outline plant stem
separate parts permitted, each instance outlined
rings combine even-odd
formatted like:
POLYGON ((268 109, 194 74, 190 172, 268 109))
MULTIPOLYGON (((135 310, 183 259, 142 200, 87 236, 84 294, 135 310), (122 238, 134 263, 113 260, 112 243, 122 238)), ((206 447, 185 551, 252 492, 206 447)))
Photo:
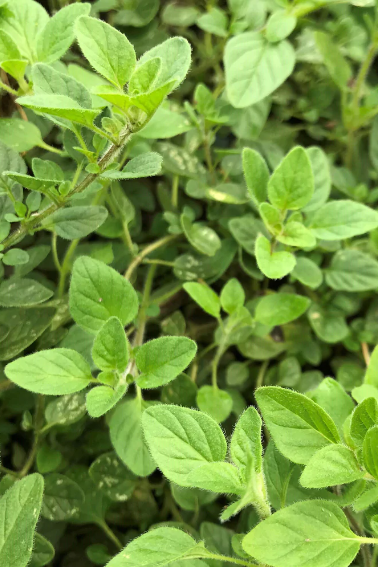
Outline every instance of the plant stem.
POLYGON ((61 273, 62 269, 59 259, 59 258, 57 250, 57 235, 54 231, 52 234, 52 253, 54 264, 57 269, 58 272, 61 273))
POLYGON ((364 359, 366 366, 369 366, 370 360, 370 354, 368 346, 366 342, 362 342, 361 345, 361 347, 364 359))
POLYGON ((35 415, 34 424, 35 428, 34 439, 31 451, 21 471, 19 471, 18 475, 21 479, 26 476, 32 467, 36 456, 39 444, 40 438, 40 434, 43 422, 44 417, 44 413, 45 399, 43 395, 38 395, 37 399, 35 415))
MULTIPOLYGON (((38 145, 40 148, 45 149, 53 153, 55 153, 59 155, 64 155, 65 153, 65 152, 48 144, 43 141, 41 141, 38 145)), ((21 106, 20 108, 22 108, 21 106)))
POLYGON ((11 94, 15 96, 18 96, 18 92, 16 91, 12 88, 6 84, 2 81, 0 81, 0 88, 4 89, 6 91, 11 94))
POLYGON ((267 368, 268 368, 269 362, 267 359, 266 361, 264 361, 260 367, 258 375, 256 380, 256 384, 255 389, 256 389, 262 386, 266 372, 267 368))
POLYGON ((172 205, 176 210, 178 207, 178 201, 179 181, 179 177, 180 176, 176 175, 173 177, 172 186, 172 194, 171 199, 172 205))
POLYGON ((73 195, 83 192, 93 181, 95 181, 108 166, 113 163, 126 144, 130 137, 130 133, 128 129, 126 129, 121 136, 121 141, 118 145, 114 144, 111 145, 98 162, 100 170, 97 174, 89 174, 79 183, 75 187, 68 195, 66 200, 63 200, 59 203, 51 203, 46 209, 32 217, 6 238, 2 241, 3 251, 23 239, 30 230, 34 228, 60 208, 64 207, 69 199, 73 195))
POLYGON ((123 549, 123 545, 116 535, 115 535, 113 531, 105 521, 101 522, 99 522, 98 525, 115 545, 119 550, 123 549))
POLYGON ((128 227, 128 224, 125 220, 122 224, 123 228, 123 231, 124 239, 128 249, 133 257, 135 256, 134 248, 133 244, 128 227))
POLYGON ((138 254, 129 266, 125 274, 125 279, 130 279, 134 271, 143 260, 147 256, 152 252, 160 247, 161 247, 177 238, 177 235, 169 235, 158 240, 148 246, 138 254))
POLYGON ((77 239, 72 241, 66 252, 60 272, 60 276, 58 288, 58 298, 62 298, 64 294, 66 278, 70 271, 70 266, 72 257, 79 243, 79 239, 77 239))
POLYGON ((208 552, 206 554, 195 556, 197 555, 191 555, 187 557, 183 557, 182 560, 189 559, 212 559, 230 563, 247 567, 260 567, 256 563, 252 563, 244 560, 232 557, 225 556, 208 552))

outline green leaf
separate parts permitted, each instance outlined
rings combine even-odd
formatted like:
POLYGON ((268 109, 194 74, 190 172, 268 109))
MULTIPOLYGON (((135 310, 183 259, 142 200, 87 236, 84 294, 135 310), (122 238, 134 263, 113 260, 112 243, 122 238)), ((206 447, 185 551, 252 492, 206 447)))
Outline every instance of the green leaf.
POLYGON ((294 269, 296 262, 295 256, 292 253, 284 251, 272 252, 269 240, 260 234, 256 240, 255 249, 257 264, 262 273, 267 277, 271 279, 279 279, 290 273, 294 269))
POLYGON ((83 3, 81 4, 73 4, 65 7, 60 10, 48 21, 46 25, 40 33, 37 39, 37 60, 50 64, 59 59, 66 53, 75 38, 74 25, 79 16, 89 15, 91 7, 89 3, 83 3))
POLYGON ((109 424, 111 441, 118 456, 134 474, 144 477, 149 475, 155 470, 156 465, 150 455, 143 433, 141 420, 143 413, 148 405, 146 402, 141 402, 138 400, 129 400, 118 405, 115 411, 112 415, 109 424))
POLYGON ((114 389, 107 386, 97 386, 89 391, 86 397, 86 407, 89 415, 94 418, 98 418, 106 413, 116 405, 123 397, 127 390, 127 384, 120 384, 114 389))
POLYGON ((293 246, 303 248, 313 248, 316 244, 316 239, 312 233, 302 223, 294 221, 290 221, 290 218, 289 221, 283 228, 282 232, 276 236, 277 241, 289 246, 293 246))
POLYGON ((37 281, 30 279, 16 279, 12 278, 6 281, 5 281, 0 284, 0 305, 4 307, 20 307, 38 304, 46 301, 53 296, 53 292, 49 289, 45 287, 37 281))
POLYGON ((48 190, 57 185, 57 181, 53 179, 40 179, 27 175, 6 171, 3 173, 9 178, 19 183, 24 187, 32 191, 40 192, 49 195, 48 190))
POLYGON ((297 210, 302 208, 311 200, 314 190, 314 179, 311 164, 308 155, 303 147, 297 146, 289 152, 274 171, 268 183, 268 194, 270 202, 276 207, 284 211, 289 210, 297 210))
POLYGON ((219 318, 221 305, 219 296, 208 286, 204 284, 193 282, 188 283, 184 283, 183 287, 193 300, 207 313, 216 318, 219 318))
POLYGON ((196 400, 198 406, 201 411, 207 414, 211 417, 218 423, 225 421, 229 416, 232 410, 233 405, 233 401, 229 393, 224 390, 204 385, 198 391, 196 400))
POLYGON ((13 382, 19 386, 33 392, 50 395, 60 395, 69 394, 80 391, 88 386, 92 378, 89 365, 79 353, 73 350, 62 348, 56 348, 52 350, 41 351, 18 359, 8 364, 5 368, 6 376, 13 382))
POLYGON ((29 567, 43 567, 47 565, 54 559, 55 553, 54 547, 52 545, 49 541, 38 533, 35 533, 35 537, 34 541, 33 552, 29 565, 29 567))
POLYGON ((243 488, 237 468, 231 464, 226 462, 218 462, 214 463, 206 463, 196 468, 187 475, 187 482, 192 486, 218 493, 223 493, 240 494, 243 488))
POLYGON ((62 238, 72 240, 83 238, 93 232, 103 224, 108 216, 108 212, 106 208, 102 206, 79 206, 62 208, 53 213, 49 218, 47 222, 52 224, 54 231, 62 238))
POLYGON ((56 95, 44 95, 24 96, 17 99, 18 103, 37 112, 42 112, 55 117, 67 119, 69 121, 77 123, 90 128, 92 127, 94 119, 99 113, 101 109, 92 109, 84 108, 72 98, 64 95, 56 95))
POLYGON ((297 19, 296 16, 290 14, 285 10, 278 10, 269 17, 266 27, 266 36, 269 42, 275 43, 284 39, 290 35, 295 28, 297 23, 297 19))
POLYGON ((64 396, 56 399, 48 403, 45 412, 45 417, 48 424, 52 426, 57 425, 64 426, 74 424, 86 415, 85 400, 85 394, 81 392, 64 396))
POLYGON ((29 261, 29 256, 27 252, 21 249, 17 248, 12 248, 5 253, 3 259, 2 257, 2 261, 5 265, 12 266, 16 266, 20 265, 25 264, 29 261))
MULTIPOLYGON (((92 100, 89 92, 82 83, 69 75, 56 71, 52 66, 40 63, 32 66, 32 78, 34 91, 36 95, 62 95, 74 100, 84 109, 92 109, 92 100)), ((63 114, 63 118, 54 118, 53 121, 66 127, 69 125, 69 121, 65 119, 63 114)))
POLYGON ((249 407, 240 417, 236 424, 231 440, 230 447, 230 453, 232 460, 238 467, 245 479, 250 469, 254 470, 257 474, 261 472, 262 468, 262 451, 261 434, 262 424, 261 419, 257 411, 254 407, 249 407))
POLYGON ((336 504, 326 501, 317 500, 306 502, 300 502, 279 511, 256 526, 243 540, 243 549, 260 562, 269 564, 274 567, 302 567, 307 564, 313 567, 329 567, 331 557, 332 567, 348 567, 359 551, 360 544, 356 535, 350 530, 348 521, 344 514, 336 504))
POLYGON ((228 314, 232 314, 244 305, 245 297, 245 293, 243 288, 239 281, 235 278, 231 278, 226 284, 223 288, 221 292, 220 298, 222 309, 228 313, 228 314))
POLYGON ((128 348, 128 343, 123 326, 117 317, 110 317, 105 323, 96 336, 92 350, 92 358, 97 367, 103 371, 111 371, 115 370, 119 372, 124 372, 126 368, 129 359, 128 348))
POLYGON ((96 333, 109 318, 113 316, 118 317, 124 326, 136 317, 138 310, 138 299, 135 291, 129 282, 113 269, 101 262, 84 256, 77 259, 73 267, 70 291, 70 309, 72 317, 83 329, 91 333, 96 333))
POLYGON ((107 179, 134 179, 158 175, 161 171, 162 157, 158 154, 154 152, 148 152, 130 160, 122 171, 112 170, 106 171, 100 175, 101 177, 107 179))
POLYGON ((378 212, 362 204, 348 200, 338 200, 329 202, 317 210, 312 220, 310 227, 316 237, 325 240, 340 240, 366 233, 378 227, 378 212))
POLYGON ((378 346, 376 346, 372 352, 370 358, 369 364, 364 378, 364 383, 378 387, 378 346))
POLYGON ((275 294, 271 294, 264 297, 258 302, 255 314, 256 320, 268 326, 272 326, 283 325, 292 321, 300 317, 308 308, 311 302, 310 299, 303 296, 292 294, 279 293, 275 294))
POLYGON ((378 403, 376 399, 371 397, 368 397, 361 402, 354 410, 352 415, 350 427, 350 436, 357 447, 362 447, 366 434, 370 428, 378 424, 378 403))
POLYGON ((363 446, 363 462, 365 467, 369 474, 373 476, 378 481, 378 424, 368 430, 364 439, 363 446))
POLYGON ((340 314, 340 312, 335 310, 324 308, 317 303, 313 303, 307 313, 310 324, 317 336, 323 341, 327 343, 336 343, 346 338, 350 332, 344 316, 340 314))
POLYGON ((0 341, 0 360, 8 360, 13 358, 33 343, 47 328, 51 323, 56 311, 54 307, 42 307, 40 308, 27 308, 23 309, 17 308, 12 308, 0 311, 0 325, 5 327, 7 330, 6 340, 0 341))
POLYGON ((208 12, 199 16, 196 22, 199 28, 211 34, 215 35, 219 37, 227 37, 228 19, 224 11, 212 6, 208 12))
MULTIPOLYGON (((97 95, 118 107, 126 112, 132 107, 135 106, 145 112, 148 117, 152 116, 157 109, 167 96, 173 89, 176 83, 174 80, 163 85, 148 93, 138 95, 130 96, 122 92, 110 85, 100 86, 92 91, 97 95)), ((146 123, 144 122, 138 125, 141 127, 146 123)))
POLYGON ((186 237, 192 246, 201 253, 212 257, 220 248, 221 242, 216 232, 208 226, 197 223, 192 223, 190 219, 183 213, 180 218, 182 228, 186 237))
POLYGON ((77 512, 84 502, 84 494, 80 487, 72 479, 60 474, 51 474, 45 477, 45 488, 42 509, 42 516, 51 521, 65 521, 71 519, 77 512))
POLYGON ((43 142, 40 130, 35 124, 16 118, 0 118, 0 141, 17 152, 26 152, 36 146, 41 146, 43 142))
POLYGON ((378 288, 378 262, 368 255, 358 250, 347 249, 341 250, 335 254, 329 267, 325 272, 325 278, 327 283, 332 289, 351 292, 360 292, 378 288))
POLYGON ((324 63, 327 68, 330 75, 333 80, 340 89, 345 90, 349 87, 349 82, 353 75, 353 72, 349 64, 340 51, 337 45, 332 40, 329 34, 319 31, 314 33, 316 44, 321 54, 324 63))
POLYGON ((144 53, 137 65, 143 64, 147 61, 159 57, 162 62, 159 74, 154 85, 154 89, 173 82, 171 89, 176 88, 185 78, 189 70, 191 62, 191 47, 188 41, 182 37, 174 37, 167 40, 144 53))
POLYGON ((132 567, 136 566, 151 567, 162 567, 172 563, 177 562, 188 554, 196 547, 196 543, 194 539, 186 533, 176 528, 163 527, 159 527, 146 533, 130 542, 122 551, 111 560, 107 567, 132 567))
POLYGON ((17 45, 12 38, 8 33, 1 29, 0 30, 0 65, 4 61, 13 60, 21 59, 21 55, 17 45))
POLYGON ((38 474, 32 474, 15 483, 2 497, 0 501, 0 523, 2 527, 0 539, 0 558, 1 564, 5 566, 26 567, 31 557, 33 547, 34 533, 41 508, 42 502, 44 484, 43 477, 38 474))
POLYGON ((37 2, 28 0, 15 0, 12 4, 12 8, 8 17, 1 18, 0 28, 10 35, 16 44, 22 56, 31 61, 35 61, 35 49, 39 33, 43 30, 49 19, 48 14, 43 6, 37 2))
POLYGON ((250 148, 245 148, 242 155, 243 161, 243 169, 245 178, 249 193, 258 205, 259 204, 267 200, 267 191, 269 176, 269 171, 266 162, 260 153, 250 148))
POLYGON ((163 106, 160 106, 152 117, 148 122, 138 133, 139 136, 146 139, 157 139, 170 138, 186 132, 192 129, 192 125, 188 119, 183 115, 168 109, 163 106))
POLYGON ((342 445, 331 445, 323 448, 316 452, 311 458, 307 464, 301 476, 300 481, 302 485, 308 488, 321 488, 331 486, 346 484, 364 477, 364 472, 360 467, 358 462, 352 450, 342 445))
POLYGON ((276 44, 270 44, 259 32, 247 32, 238 35, 229 40, 226 45, 224 55, 227 94, 231 104, 236 108, 243 108, 259 102, 274 91, 287 79, 294 69, 295 61, 295 55, 293 47, 286 40, 276 44))
POLYGON ((154 388, 168 383, 176 378, 190 363, 196 355, 197 349, 196 343, 190 339, 185 337, 161 337, 150 341, 141 346, 138 350, 135 358, 137 366, 141 373, 136 380, 139 387, 144 388, 154 388))
POLYGON ((317 289, 321 284, 323 280, 323 274, 321 269, 311 259, 304 257, 296 257, 296 264, 292 272, 291 271, 291 276, 295 278, 303 284, 313 289, 317 289))
POLYGON ((316 451, 332 443, 337 444, 340 440, 336 426, 328 414, 317 404, 305 396, 296 392, 273 386, 258 388, 255 395, 257 402, 266 424, 279 451, 286 457, 296 463, 307 464, 310 459, 316 451))
POLYGON ((91 17, 83 16, 77 21, 75 26, 78 42, 83 53, 93 67, 97 71, 117 87, 122 88, 125 83, 129 80, 136 66, 136 55, 133 47, 124 34, 102 21, 91 17))
POLYGON ((329 414, 337 426, 340 433, 342 435, 344 423, 345 421, 352 412, 355 406, 351 398, 345 391, 341 384, 332 378, 325 378, 315 390, 311 391, 308 395, 329 414))
POLYGON ((153 458, 166 477, 180 486, 190 486, 186 476, 202 464, 224 460, 227 448, 226 442, 222 431, 216 422, 208 416, 198 411, 177 406, 165 405, 156 405, 149 408, 145 411, 142 418, 144 434, 153 458))
POLYGON ((114 502, 125 502, 132 494, 137 484, 137 478, 124 465, 114 453, 104 453, 97 458, 92 464, 89 470, 89 474, 96 486, 101 491, 114 502))
POLYGON ((331 189, 331 176, 328 158, 324 151, 320 147, 313 146, 306 149, 308 156, 310 160, 314 178, 314 192, 312 198, 303 209, 303 211, 308 212, 314 211, 326 203, 329 197, 331 189))
POLYGON ((159 56, 148 60, 144 63, 136 67, 130 79, 128 86, 128 91, 130 95, 135 95, 148 92, 153 89, 161 68, 162 62, 159 56))

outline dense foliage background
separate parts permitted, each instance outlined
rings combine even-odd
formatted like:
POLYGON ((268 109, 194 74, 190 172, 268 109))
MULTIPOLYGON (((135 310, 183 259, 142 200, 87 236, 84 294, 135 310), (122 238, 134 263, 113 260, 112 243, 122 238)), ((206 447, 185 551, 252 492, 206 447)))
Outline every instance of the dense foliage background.
POLYGON ((286 567, 375 566, 378 554, 368 544, 378 537, 378 351, 373 351, 378 341, 378 80, 375 57, 378 51, 378 18, 374 0, 98 0, 94 2, 0 0, 0 518, 0 564, 5 567, 82 567, 107 564, 125 545, 153 527, 180 528, 209 550, 192 552, 195 542, 180 532, 165 532, 141 551, 132 547, 111 562, 112 567, 160 566, 219 567, 230 564, 286 567), (195 459, 221 465, 194 474, 195 459), (261 422, 255 409, 256 401, 265 423, 261 457, 261 422), (229 457, 219 423, 228 442, 234 432, 229 457), (320 537, 309 552, 304 544, 320 537))

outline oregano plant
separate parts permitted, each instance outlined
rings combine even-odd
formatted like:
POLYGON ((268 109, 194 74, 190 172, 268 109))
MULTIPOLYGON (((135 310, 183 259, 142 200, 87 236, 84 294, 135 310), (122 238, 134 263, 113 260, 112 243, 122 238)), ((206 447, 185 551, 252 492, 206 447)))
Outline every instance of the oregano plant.
POLYGON ((378 323, 378 3, 374 0, 93 0, 0 0, 0 567, 202 567, 378 567, 378 323))

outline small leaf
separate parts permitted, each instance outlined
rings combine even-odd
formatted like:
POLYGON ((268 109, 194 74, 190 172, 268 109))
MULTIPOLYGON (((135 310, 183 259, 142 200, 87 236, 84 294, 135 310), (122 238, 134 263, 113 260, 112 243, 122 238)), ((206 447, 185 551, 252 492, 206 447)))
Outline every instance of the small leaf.
POLYGON ((186 237, 192 246, 201 253, 209 256, 213 256, 220 249, 221 243, 220 239, 215 231, 208 226, 197 223, 192 223, 190 219, 183 213, 180 218, 182 228, 186 237))
POLYGON ((85 56, 94 68, 107 79, 116 86, 121 88, 130 78, 134 70, 136 63, 136 55, 133 47, 124 34, 101 20, 86 16, 82 16, 76 23, 75 27, 79 45, 85 56))
POLYGON ((269 17, 266 28, 266 37, 271 43, 275 43, 280 41, 284 39, 290 35, 295 28, 297 23, 297 19, 296 16, 290 14, 285 10, 278 10, 269 17))
POLYGON ((131 567, 139 565, 145 567, 162 567, 171 563, 177 562, 191 552, 196 546, 196 541, 186 533, 176 528, 163 527, 159 527, 146 533, 130 542, 122 551, 111 560, 107 567, 131 567))
POLYGON ((272 326, 283 325, 296 319, 303 315, 308 308, 311 302, 309 298, 303 296, 292 294, 277 293, 268 295, 259 300, 257 305, 255 314, 256 320, 268 326, 272 326))
POLYGON ((34 533, 41 508, 42 502, 44 484, 43 477, 38 474, 32 474, 15 483, 2 497, 0 501, 0 523, 2 527, 0 539, 0 563, 5 566, 26 567, 31 557, 33 547, 34 533))
POLYGON ((176 88, 184 79, 188 72, 191 62, 191 47, 188 41, 182 37, 175 37, 167 40, 144 53, 137 64, 142 64, 159 56, 162 62, 160 71, 154 86, 154 90, 169 83, 173 83, 171 89, 176 88))
POLYGON ((306 465, 314 453, 319 449, 333 443, 337 444, 340 439, 336 426, 328 414, 317 404, 305 396, 296 392, 273 386, 258 388, 255 395, 257 402, 266 424, 279 451, 293 462, 306 465))
POLYGON ((42 145, 43 142, 41 133, 39 129, 35 124, 16 118, 0 118, 0 141, 14 150, 19 153, 28 151, 34 147, 42 145))
POLYGON ((0 284, 0 305, 4 307, 18 307, 38 304, 46 301, 53 296, 53 292, 35 280, 29 279, 16 279, 12 278, 6 281, 5 281, 0 284))
POLYGON ((378 425, 376 425, 367 431, 363 444, 363 462, 365 467, 369 474, 373 476, 378 481, 378 425))
POLYGON ((193 300, 206 312, 215 318, 219 318, 220 314, 220 301, 219 297, 210 287, 205 284, 196 283, 189 282, 191 283, 185 283, 183 287, 193 300))
POLYGON ((91 333, 96 333, 109 318, 113 316, 118 317, 123 325, 132 321, 138 312, 138 299, 136 293, 130 283, 117 272, 102 262, 84 256, 77 259, 74 264, 70 289, 70 309, 72 317, 81 327, 91 333))
POLYGON ((262 453, 261 432, 262 424, 261 419, 257 411, 254 407, 250 407, 244 411, 237 422, 231 439, 230 448, 230 453, 232 460, 243 474, 245 478, 248 471, 252 469, 258 474, 262 469, 262 453))
POLYGON ((128 400, 128 401, 120 403, 112 415, 109 424, 111 441, 118 456, 134 474, 144 477, 149 475, 155 470, 156 466, 149 452, 143 433, 141 420, 143 413, 148 405, 145 401, 141 403, 137 400, 128 400))
POLYGON ((321 284, 323 280, 323 276, 322 271, 311 259, 304 257, 296 257, 296 265, 290 275, 295 278, 302 283, 312 289, 317 289, 321 284))
POLYGON ((65 239, 72 240, 83 238, 93 232, 103 224, 108 216, 108 212, 106 207, 90 205, 92 206, 82 206, 63 208, 53 213, 48 219, 48 223, 53 223, 53 227, 58 236, 65 239))
POLYGON ((302 208, 311 200, 314 190, 314 180, 310 160, 304 148, 298 145, 289 152, 274 171, 268 183, 268 194, 270 202, 279 209, 284 210, 297 210, 302 208))
POLYGON ((55 117, 67 119, 68 120, 91 128, 94 120, 99 113, 101 109, 94 109, 84 108, 77 102, 74 99, 64 95, 54 94, 48 95, 44 95, 24 96, 17 99, 18 103, 37 112, 42 112, 55 117))
POLYGON ((332 289, 351 292, 360 292, 378 288, 378 262, 369 255, 358 250, 348 249, 338 251, 333 257, 330 266, 325 272, 325 278, 327 283, 332 289))
POLYGON ((106 386, 97 386, 89 391, 86 397, 86 407, 89 415, 94 418, 98 418, 106 413, 116 405, 120 401, 127 391, 127 384, 120 384, 116 389, 106 386))
POLYGON ((198 391, 196 400, 199 409, 210 416, 218 423, 225 421, 229 416, 232 410, 233 405, 233 401, 229 393, 224 390, 204 385, 198 391))
POLYGON ((317 238, 331 241, 336 240, 340 240, 366 233, 378 227, 378 212, 362 204, 348 200, 339 200, 337 201, 331 201, 324 205, 315 212, 310 227, 312 231, 317 238))
POLYGON ((264 275, 271 279, 279 279, 290 273, 294 269, 296 262, 295 256, 291 253, 285 251, 271 252, 271 245, 268 239, 261 235, 260 234, 256 240, 255 249, 257 263, 259 268, 264 275))
POLYGON ((315 34, 315 40, 324 62, 332 79, 341 90, 347 90, 349 82, 353 75, 352 69, 347 61, 343 56, 337 44, 333 42, 330 35, 321 31, 317 31, 315 34))
POLYGON ((92 464, 89 470, 89 474, 96 486, 101 491, 114 502, 125 502, 132 494, 137 484, 137 477, 129 471, 117 456, 113 453, 104 453, 99 456, 92 464))
POLYGON ((101 177, 107 179, 134 179, 158 175, 161 171, 162 157, 158 154, 154 152, 147 152, 130 160, 122 171, 112 170, 106 171, 100 175, 101 177))
POLYGON ((124 372, 128 362, 128 343, 123 326, 117 317, 110 317, 105 323, 96 336, 92 350, 92 358, 97 367, 103 371, 111 371, 115 370, 119 372, 124 372))
POLYGON ((344 514, 335 503, 319 500, 296 503, 277 512, 256 526, 243 540, 243 549, 260 562, 269 564, 273 567, 302 567, 307 564, 313 567, 329 567, 330 556, 332 560, 332 567, 348 567, 359 551, 360 544, 357 536, 350 530, 348 521, 344 514))
POLYGON ((325 487, 345 484, 363 478, 365 473, 360 467, 352 451, 348 448, 342 445, 331 445, 323 448, 316 452, 311 458, 307 464, 301 476, 300 481, 302 485, 308 488, 321 488, 325 487))
POLYGON ((207 463, 200 466, 189 473, 187 480, 190 485, 206 490, 219 493, 241 494, 243 488, 237 468, 231 464, 226 462, 217 462, 215 463, 207 463))
POLYGON ((197 349, 196 343, 190 339, 185 337, 161 337, 150 341, 141 346, 138 350, 135 358, 137 366, 142 374, 135 380, 139 387, 144 388, 154 388, 168 383, 173 380, 188 366, 195 356, 197 349))
POLYGON ((249 192, 257 204, 264 202, 267 198, 267 189, 269 177, 269 171, 265 161, 261 154, 250 148, 245 148, 243 151, 243 169, 246 182, 249 192))
POLYGON ((78 510, 84 503, 84 493, 74 481, 63 475, 59 474, 50 474, 45 479, 45 487, 42 510, 42 516, 51 521, 63 521, 71 519, 75 515, 78 510))
POLYGON ((350 436, 357 447, 362 447, 366 435, 369 429, 378 424, 378 403, 376 399, 371 397, 368 397, 360 403, 355 409, 352 414, 350 429, 350 436))
POLYGON ((231 104, 236 108, 245 108, 262 100, 278 88, 289 76, 292 72, 295 64, 295 55, 293 47, 286 40, 276 44, 269 43, 259 32, 245 32, 234 37, 227 42, 224 55, 227 94, 231 104))
POLYGON ((236 311, 244 305, 245 297, 245 293, 243 288, 239 281, 235 278, 231 278, 226 284, 223 288, 221 294, 220 299, 223 310, 230 314, 234 313, 236 311))
POLYGON ((201 465, 210 462, 223 461, 225 457, 227 448, 223 432, 214 420, 201 412, 177 406, 165 405, 153 405, 144 412, 142 420, 145 437, 154 460, 167 478, 181 486, 191 486, 186 477, 189 473, 201 465))
POLYGON ((41 351, 18 359, 8 364, 5 368, 6 376, 13 382, 19 386, 33 392, 50 395, 60 395, 69 394, 80 391, 88 386, 92 378, 89 365, 79 353, 73 350, 62 348, 56 348, 52 350, 41 351))
POLYGON ((59 59, 66 53, 75 38, 74 25, 77 19, 81 16, 88 15, 91 7, 89 3, 84 3, 80 4, 74 4, 64 7, 57 12, 52 16, 37 38, 37 56, 38 60, 50 64, 59 59))

